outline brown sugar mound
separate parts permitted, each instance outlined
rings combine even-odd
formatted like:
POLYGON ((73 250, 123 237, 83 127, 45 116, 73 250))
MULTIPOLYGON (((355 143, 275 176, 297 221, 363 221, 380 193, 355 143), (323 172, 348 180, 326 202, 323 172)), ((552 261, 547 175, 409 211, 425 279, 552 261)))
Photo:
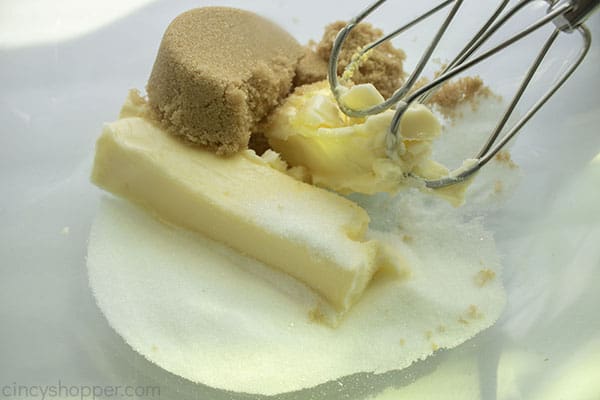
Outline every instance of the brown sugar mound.
POLYGON ((203 145, 223 155, 231 154, 247 147, 250 135, 257 125, 291 90, 296 65, 305 51, 294 38, 276 24, 251 12, 223 7, 207 7, 187 11, 173 20, 164 34, 147 87, 148 99, 154 118, 171 133, 195 144, 203 145))
MULTIPOLYGON (((390 96, 401 86, 404 76, 403 63, 406 57, 405 53, 401 50, 396 48, 388 41, 373 50, 366 61, 362 63, 352 77, 352 81, 357 84, 364 83, 372 83, 380 92, 386 98, 390 96)), ((327 75, 327 65, 335 38, 340 30, 347 24, 340 20, 327 26, 320 42, 315 46, 314 51, 309 49, 297 67, 295 84, 300 85, 314 82, 325 79, 327 75)), ((338 68, 338 75, 342 74, 344 69, 350 62, 356 51, 383 36, 383 31, 367 23, 361 23, 354 28, 348 36, 340 53, 338 68)))
POLYGON ((296 69, 296 74, 294 80, 294 86, 296 87, 317 82, 326 79, 327 75, 328 62, 328 58, 326 59, 321 58, 314 50, 315 43, 309 43, 309 45, 304 48, 304 56, 300 59, 296 69))

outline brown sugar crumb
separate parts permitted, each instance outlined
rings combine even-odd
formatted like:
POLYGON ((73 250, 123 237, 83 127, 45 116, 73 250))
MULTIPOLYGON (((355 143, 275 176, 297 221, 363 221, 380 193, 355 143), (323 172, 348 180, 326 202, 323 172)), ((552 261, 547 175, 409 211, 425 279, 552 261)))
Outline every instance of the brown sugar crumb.
POLYGON ((467 308, 466 312, 457 319, 458 322, 463 325, 469 325, 470 321, 480 319, 484 317, 484 315, 481 311, 476 305, 472 304, 467 308))
POLYGON ((414 237, 410 235, 406 234, 405 233, 402 237, 402 241, 408 244, 410 244, 414 242, 414 237))
MULTIPOLYGON (((385 98, 389 97, 401 86, 404 76, 403 63, 406 57, 405 53, 401 50, 396 48, 388 41, 374 49, 353 75, 352 80, 355 84, 366 83, 372 83, 385 98)), ((314 47, 314 52, 309 44, 304 57, 297 66, 295 84, 301 85, 315 82, 327 78, 327 65, 334 41, 338 33, 347 23, 342 21, 337 21, 327 26, 320 42, 314 47)), ((382 37, 384 32, 367 23, 361 23, 354 28, 348 36, 340 53, 338 69, 338 74, 342 74, 345 67, 349 64, 357 50, 382 37)))
POLYGON ((313 322, 322 324, 326 323, 327 319, 321 307, 323 306, 319 305, 310 310, 308 314, 309 320, 313 322))
POLYGON ((223 155, 231 154, 247 147, 250 136, 258 124, 291 90, 296 65, 303 53, 303 49, 292 36, 270 21, 250 12, 226 7, 206 7, 187 11, 173 20, 164 34, 147 87, 147 91, 152 115, 166 130, 188 142, 205 146, 223 155))
POLYGON ((473 77, 463 77, 456 80, 452 80, 441 86, 430 98, 430 103, 436 105, 440 112, 447 117, 452 117, 457 106, 466 103, 470 103, 474 108, 478 105, 475 101, 477 96, 481 96, 488 97, 491 93, 490 89, 485 85, 480 77, 475 76, 473 77))
POLYGON ((498 180, 496 180, 494 184, 494 193, 499 194, 504 190, 504 185, 502 181, 498 180))
POLYGON ((473 305, 470 305, 467 311, 466 316, 470 319, 480 319, 484 316, 483 315, 477 306, 472 304, 473 305))
POLYGON ((481 269, 475 276, 474 280, 475 284, 479 287, 483 287, 493 280, 495 279, 496 274, 493 270, 487 269, 481 269))
POLYGON ((494 158, 498 161, 505 164, 511 169, 517 169, 518 165, 512 160, 510 153, 506 150, 502 150, 498 152, 494 158))

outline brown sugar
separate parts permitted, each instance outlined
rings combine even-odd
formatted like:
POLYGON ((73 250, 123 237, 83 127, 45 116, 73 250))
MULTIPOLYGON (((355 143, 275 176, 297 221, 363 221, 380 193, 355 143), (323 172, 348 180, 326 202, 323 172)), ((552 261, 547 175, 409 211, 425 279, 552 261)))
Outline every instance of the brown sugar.
POLYGON ((296 67, 296 74, 294 80, 294 86, 300 86, 317 82, 326 79, 327 73, 328 62, 317 54, 313 49, 314 45, 309 43, 309 45, 305 47, 303 56, 296 67))
MULTIPOLYGON (((465 103, 470 103, 473 107, 477 107, 477 100, 480 95, 486 97, 492 95, 491 90, 487 87, 479 76, 468 76, 453 80, 450 80, 433 92, 427 103, 436 107, 439 112, 446 117, 454 117, 457 107, 465 103)), ((430 82, 428 78, 420 78, 414 86, 412 91, 414 91, 430 82)), ((439 71, 436 76, 440 73, 439 71)))
POLYGON ((250 135, 257 125, 290 91, 297 63, 304 51, 294 38, 274 23, 251 12, 223 7, 207 7, 190 10, 175 18, 165 32, 147 87, 148 98, 153 117, 171 133, 189 142, 205 146, 223 155, 234 153, 247 147, 250 135))
POLYGON ((468 308, 467 312, 465 313, 466 317, 470 319, 479 319, 483 318, 483 314, 477 306, 473 304, 471 304, 468 308))
MULTIPOLYGON (((366 61, 362 63, 351 79, 356 83, 372 83, 381 93, 385 97, 389 97, 400 86, 404 76, 403 63, 406 57, 405 53, 401 50, 394 48, 391 42, 387 41, 373 50, 366 61)), ((383 36, 383 31, 367 23, 361 23, 354 28, 348 36, 339 57, 338 74, 342 73, 345 66, 349 64, 357 50, 383 36)), ((316 46, 316 53, 322 58, 328 61, 336 35, 344 27, 346 23, 342 21, 337 21, 327 26, 321 42, 316 46)))
MULTIPOLYGON (((406 57, 404 52, 396 48, 388 41, 373 50, 352 76, 352 81, 357 84, 364 83, 372 83, 381 93, 386 98, 390 96, 400 87, 404 77, 403 64, 406 57)), ((346 23, 342 21, 337 21, 327 26, 320 42, 314 47, 314 52, 309 44, 307 52, 297 67, 295 84, 299 85, 311 83, 325 79, 327 75, 327 65, 335 38, 340 29, 344 27, 346 23)), ((342 74, 345 66, 349 64, 356 51, 383 36, 383 32, 367 23, 361 23, 354 28, 348 36, 340 53, 338 69, 338 74, 342 74)))
POLYGON ((503 163, 511 169, 516 169, 519 167, 518 166, 512 159, 509 151, 505 150, 502 150, 497 153, 495 157, 494 157, 498 162, 503 163))
POLYGON ((483 287, 493 280, 495 280, 494 279, 496 275, 494 271, 490 269, 482 269, 475 275, 474 280, 475 284, 479 287, 483 287))
POLYGON ((463 77, 456 80, 450 81, 445 84, 438 90, 434 93, 430 100, 431 103, 437 105, 443 114, 448 114, 459 105, 467 102, 474 104, 475 98, 480 95, 487 96, 491 93, 488 87, 485 86, 481 78, 477 76, 469 76, 467 77, 463 77))

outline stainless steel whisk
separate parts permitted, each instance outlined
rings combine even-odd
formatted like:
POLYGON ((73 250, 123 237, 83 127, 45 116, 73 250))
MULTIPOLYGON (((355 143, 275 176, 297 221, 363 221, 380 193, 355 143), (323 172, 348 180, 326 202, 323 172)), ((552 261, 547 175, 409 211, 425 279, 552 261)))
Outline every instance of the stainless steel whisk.
POLYGON ((475 158, 474 163, 451 172, 448 177, 436 180, 431 180, 415 177, 424 180, 426 186, 432 188, 440 188, 464 181, 491 160, 517 133, 562 85, 582 62, 590 48, 591 34, 584 22, 600 4, 600 0, 520 0, 517 4, 506 10, 509 0, 502 0, 490 17, 456 57, 448 63, 440 75, 429 83, 411 92, 436 47, 461 6, 464 0, 446 0, 425 13, 378 40, 371 43, 359 50, 345 71, 350 71, 358 66, 367 52, 445 8, 450 7, 450 11, 421 57, 414 70, 399 89, 388 99, 367 109, 354 109, 341 102, 340 81, 337 76, 338 60, 341 49, 345 40, 354 27, 382 5, 387 0, 377 0, 348 23, 338 34, 334 42, 328 65, 328 79, 331 90, 341 110, 347 115, 353 117, 362 117, 380 113, 395 106, 395 112, 387 137, 387 148, 389 157, 397 157, 398 132, 401 118, 407 108, 414 102, 424 102, 443 84, 460 73, 499 52, 549 23, 554 23, 555 28, 543 45, 533 63, 527 71, 516 93, 493 131, 475 158), (561 32, 569 34, 575 32, 581 34, 582 40, 579 52, 567 69, 530 109, 498 140, 500 134, 544 58, 561 32), (537 1, 542 1, 548 4, 547 13, 537 21, 490 49, 475 57, 473 55, 492 35, 512 17, 526 6, 537 1))

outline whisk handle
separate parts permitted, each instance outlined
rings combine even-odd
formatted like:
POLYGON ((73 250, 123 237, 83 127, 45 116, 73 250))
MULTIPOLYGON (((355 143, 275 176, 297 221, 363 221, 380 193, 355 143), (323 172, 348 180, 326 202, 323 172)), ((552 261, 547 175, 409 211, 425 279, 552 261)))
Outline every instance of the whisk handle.
POLYGON ((570 4, 572 8, 560 16, 554 21, 557 27, 558 28, 563 31, 570 32, 577 28, 596 10, 600 4, 600 0, 550 0, 550 6, 548 10, 549 12, 563 4, 570 4))

